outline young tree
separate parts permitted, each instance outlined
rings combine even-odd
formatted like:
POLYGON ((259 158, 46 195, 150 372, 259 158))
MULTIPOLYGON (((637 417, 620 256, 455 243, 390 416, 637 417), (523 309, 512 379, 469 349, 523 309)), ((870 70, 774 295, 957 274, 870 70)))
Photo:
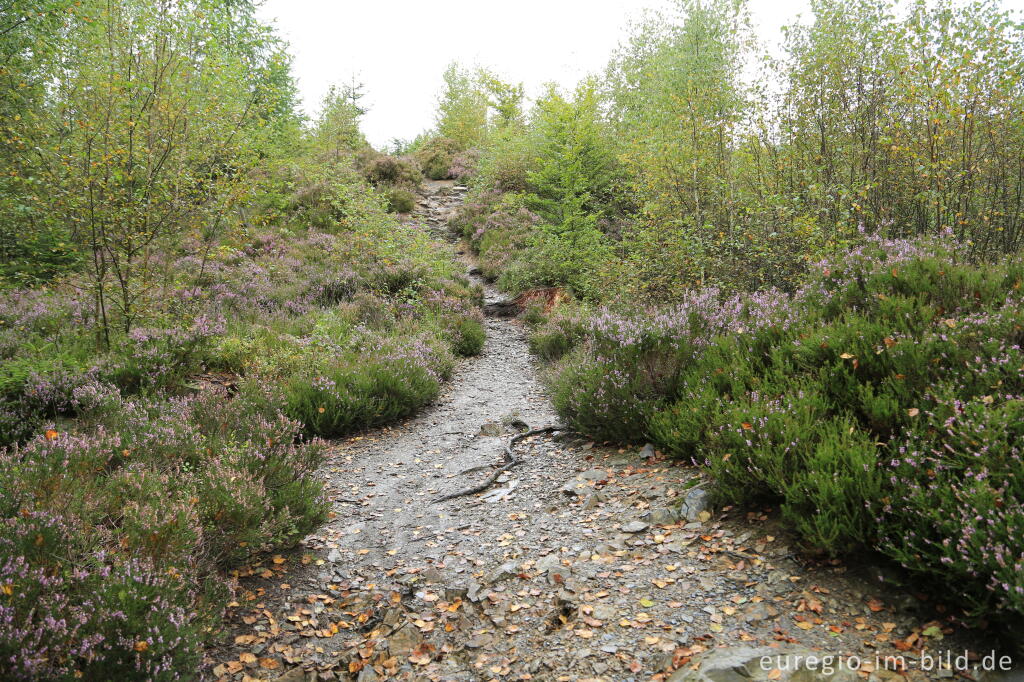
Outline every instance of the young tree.
POLYGON ((127 333, 135 326, 159 280, 157 252, 189 234, 196 234, 223 219, 230 187, 240 181, 253 155, 254 107, 259 94, 238 51, 217 38, 224 28, 203 3, 94 0, 80 4, 74 18, 65 25, 60 68, 52 81, 52 102, 46 113, 51 136, 37 140, 40 158, 39 182, 45 186, 45 207, 67 225, 88 254, 88 272, 101 341, 108 345, 115 330, 127 333))
POLYGON ((456 63, 452 63, 445 71, 443 77, 445 85, 439 100, 436 124, 438 133, 443 137, 453 140, 463 149, 479 146, 485 139, 487 128, 488 99, 477 85, 473 78, 456 63))
POLYGON ((659 17, 642 28, 612 62, 608 75, 611 97, 611 116, 623 145, 623 155, 636 177, 636 188, 646 213, 656 221, 683 222, 696 227, 708 225, 728 230, 734 225, 732 149, 745 106, 741 72, 750 37, 746 12, 742 2, 680 0, 677 4, 678 20, 659 17))
POLYGON ((366 146, 366 141, 360 130, 360 120, 367 110, 358 103, 364 94, 362 85, 354 83, 340 88, 332 86, 321 102, 321 109, 313 131, 314 140, 319 149, 337 163, 348 157, 355 151, 366 146))
POLYGON ((546 231, 561 237, 571 239, 586 231, 596 231, 597 221, 605 209, 612 175, 613 158, 600 113, 596 82, 588 79, 579 85, 572 100, 564 98, 555 85, 548 85, 545 94, 538 99, 533 116, 537 169, 527 174, 532 193, 527 204, 543 218, 546 231))

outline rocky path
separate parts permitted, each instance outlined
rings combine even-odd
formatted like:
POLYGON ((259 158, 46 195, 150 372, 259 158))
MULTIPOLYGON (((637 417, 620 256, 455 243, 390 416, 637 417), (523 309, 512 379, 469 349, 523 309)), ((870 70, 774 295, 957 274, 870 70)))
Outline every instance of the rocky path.
MULTIPOLYGON (((838 564, 809 564, 797 557, 770 511, 710 510, 703 484, 694 470, 669 463, 651 449, 614 449, 560 432, 527 438, 516 450, 525 461, 484 493, 437 503, 435 499, 485 479, 501 460, 505 441, 519 430, 556 422, 518 320, 489 317, 484 354, 463 363, 437 403, 415 419, 336 443, 324 471, 333 505, 333 519, 292 553, 273 557, 240 573, 239 597, 229 610, 223 647, 209 651, 207 675, 212 679, 361 680, 603 680, 884 679, 949 677, 952 671, 922 673, 924 654, 951 647, 953 630, 930 617, 916 596, 883 592, 869 577, 838 564), (858 668, 826 674, 794 658, 804 654, 857 656, 858 668), (905 671, 888 670, 876 656, 901 655, 905 671)), ((461 190, 448 183, 431 183, 415 217, 426 229, 443 230, 447 214, 461 199, 461 190)), ((487 286, 488 303, 500 302, 500 294, 487 286)))

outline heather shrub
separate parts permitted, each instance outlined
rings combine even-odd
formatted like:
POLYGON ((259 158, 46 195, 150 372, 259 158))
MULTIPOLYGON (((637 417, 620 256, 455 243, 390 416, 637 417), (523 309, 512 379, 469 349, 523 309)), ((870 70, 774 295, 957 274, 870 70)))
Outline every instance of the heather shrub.
POLYGON ((472 181, 477 175, 477 168, 479 163, 480 155, 479 151, 474 149, 468 149, 458 152, 453 157, 449 169, 449 176, 454 179, 464 182, 472 181))
POLYGON ((533 303, 524 313, 524 318, 532 327, 528 340, 531 351, 543 360, 549 362, 557 361, 574 349, 587 337, 588 323, 586 308, 570 305, 561 305, 548 316, 544 316, 542 306, 533 303))
POLYGON ((890 449, 892 458, 882 463, 882 473, 890 478, 892 493, 873 504, 883 531, 880 538, 881 550, 918 574, 938 584, 954 586, 971 612, 982 617, 1000 613, 1024 614, 1024 548, 1020 545, 1024 526, 1024 447, 1024 402, 1019 393, 982 395, 971 400, 961 400, 952 393, 940 397, 932 408, 920 413, 921 424, 898 435, 890 449))
MULTIPOLYGON (((221 569, 301 538, 325 518, 326 505, 313 473, 324 455, 319 442, 295 444, 301 426, 280 414, 283 398, 268 387, 246 383, 233 401, 211 394, 169 400, 149 398, 123 402, 105 398, 91 404, 104 406, 95 426, 76 433, 49 432, 0 455, 0 520, 6 527, 0 542, 0 612, 8 626, 0 632, 3 667, 16 678, 169 679, 196 668, 202 634, 217 618, 226 593, 218 576, 221 569)), ((116 395, 108 388, 83 385, 103 395, 116 395)))
POLYGON ((454 322, 452 349, 456 354, 465 357, 478 355, 482 352, 486 339, 486 332, 481 321, 465 317, 461 317, 454 322))
POLYGON ((201 358, 212 339, 224 331, 224 321, 201 316, 186 327, 152 328, 137 328, 128 334, 124 345, 118 353, 108 356, 100 368, 101 377, 128 392, 137 392, 148 389, 172 389, 178 387, 189 374, 197 372, 201 366, 201 358))
POLYGON ((367 163, 363 170, 364 177, 372 184, 376 186, 392 186, 406 188, 414 188, 419 185, 422 180, 422 174, 413 159, 390 156, 385 155, 378 157, 367 163))
POLYGON ((388 211, 395 213, 408 213, 415 209, 417 198, 414 193, 404 189, 398 188, 394 188, 387 191, 388 211))
POLYGON ((303 423, 307 432, 324 437, 335 437, 356 429, 370 427, 409 415, 435 398, 439 392, 441 382, 449 375, 453 365, 450 353, 429 339, 407 338, 398 343, 382 347, 371 356, 359 358, 358 363, 342 359, 336 364, 318 367, 315 371, 301 373, 287 379, 284 387, 287 415, 303 423))
MULTIPOLYGON (((1019 259, 977 264, 963 257, 960 244, 949 238, 908 241, 869 238, 836 261, 820 264, 806 284, 791 296, 777 291, 732 295, 709 290, 687 294, 681 306, 625 314, 605 310, 584 329, 573 350, 552 368, 556 408, 570 424, 597 437, 627 439, 642 433, 668 452, 706 467, 716 481, 716 496, 727 502, 774 502, 808 549, 836 556, 871 548, 897 561, 919 577, 956 590, 972 615, 1022 615, 1021 545, 1020 432, 1024 364, 1021 287, 1024 267, 1019 259)), ((556 357, 570 336, 546 326, 535 332, 537 350, 556 357)))
POLYGON ((414 156, 419 163, 424 175, 433 180, 443 180, 451 177, 451 168, 455 155, 461 151, 461 146, 454 140, 444 137, 434 137, 421 145, 414 151, 414 156))

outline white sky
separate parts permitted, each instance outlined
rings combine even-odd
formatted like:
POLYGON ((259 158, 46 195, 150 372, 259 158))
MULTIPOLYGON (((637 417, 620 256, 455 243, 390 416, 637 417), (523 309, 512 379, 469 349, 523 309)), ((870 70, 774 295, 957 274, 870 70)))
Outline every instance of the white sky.
MULTIPOLYGON (((369 108, 362 127, 371 144, 379 147, 396 137, 409 139, 433 125, 434 106, 441 87, 441 76, 447 65, 455 59, 465 66, 486 66, 509 82, 525 82, 528 95, 537 94, 542 83, 552 81, 572 87, 584 74, 602 71, 615 47, 628 35, 629 20, 639 18, 645 8, 666 7, 667 0, 478 0, 266 0, 259 15, 273 22, 290 45, 306 114, 314 115, 328 86, 356 80, 365 84, 365 102, 369 108)), ((760 40, 769 44, 780 40, 780 28, 800 14, 809 15, 809 0, 749 0, 749 5, 760 40)), ((1024 8, 1024 0, 1004 0, 1004 7, 1024 8)))

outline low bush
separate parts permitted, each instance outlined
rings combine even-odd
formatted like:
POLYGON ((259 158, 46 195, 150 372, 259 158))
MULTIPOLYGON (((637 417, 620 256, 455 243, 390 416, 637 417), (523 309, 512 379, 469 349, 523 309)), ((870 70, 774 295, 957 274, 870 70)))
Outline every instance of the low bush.
POLYGON ((315 373, 296 375, 285 383, 286 412, 305 425, 307 432, 325 437, 335 437, 359 428, 366 428, 409 415, 435 398, 439 391, 442 380, 448 376, 452 367, 451 357, 447 350, 425 339, 408 339, 371 357, 362 357, 357 364, 340 363, 334 366, 318 367, 315 373))
POLYGON ((370 183, 376 186, 383 186, 387 185, 405 188, 416 188, 422 180, 422 175, 415 161, 411 159, 384 155, 376 158, 369 162, 363 170, 363 174, 370 183))
POLYGON ((388 211, 395 213, 408 213, 414 210, 418 199, 414 193, 404 189, 398 188, 389 189, 387 193, 388 211))
POLYGON ((154 250, 149 266, 159 277, 128 332, 119 317, 103 336, 88 289, 74 272, 39 289, 6 289, 0 300, 0 624, 0 676, 4 679, 176 679, 200 669, 202 642, 214 631, 229 593, 228 569, 295 542, 323 521, 327 506, 314 473, 325 450, 314 434, 338 435, 410 414, 434 398, 453 367, 455 355, 478 353, 483 341, 480 292, 459 275, 461 269, 422 227, 403 224, 386 213, 383 194, 344 163, 271 163, 256 176, 252 203, 239 209, 244 219, 223 232, 189 236, 171 248, 154 250), (234 397, 201 388, 210 372, 233 374, 234 397))
POLYGON ((424 175, 433 180, 450 179, 452 165, 455 155, 461 151, 460 145, 454 140, 443 137, 435 137, 421 144, 413 154, 419 163, 424 175))
POLYGON ((783 516, 809 549, 835 556, 873 548, 916 574, 957 592, 971 615, 1023 616, 1024 490, 1020 490, 1024 399, 1024 328, 1022 324, 1024 265, 1019 259, 972 265, 953 240, 892 241, 868 238, 837 262, 820 264, 811 280, 791 296, 779 291, 734 295, 708 290, 686 294, 681 305, 620 315, 607 309, 584 325, 552 320, 534 329, 532 344, 539 354, 555 360, 552 383, 556 407, 568 424, 599 438, 625 440, 647 437, 672 454, 705 466, 717 482, 717 494, 727 502, 779 502, 783 516))
POLYGON ((216 622, 227 591, 218 570, 303 537, 326 517, 326 503, 313 474, 325 451, 319 442, 294 445, 300 426, 281 415, 282 398, 265 386, 251 385, 230 402, 212 394, 166 401, 147 399, 126 402, 107 412, 96 427, 76 433, 49 431, 0 456, 0 613, 6 625, 0 632, 0 660, 14 679, 124 679, 128 678, 175 679, 184 670, 196 670, 205 629, 216 622))

